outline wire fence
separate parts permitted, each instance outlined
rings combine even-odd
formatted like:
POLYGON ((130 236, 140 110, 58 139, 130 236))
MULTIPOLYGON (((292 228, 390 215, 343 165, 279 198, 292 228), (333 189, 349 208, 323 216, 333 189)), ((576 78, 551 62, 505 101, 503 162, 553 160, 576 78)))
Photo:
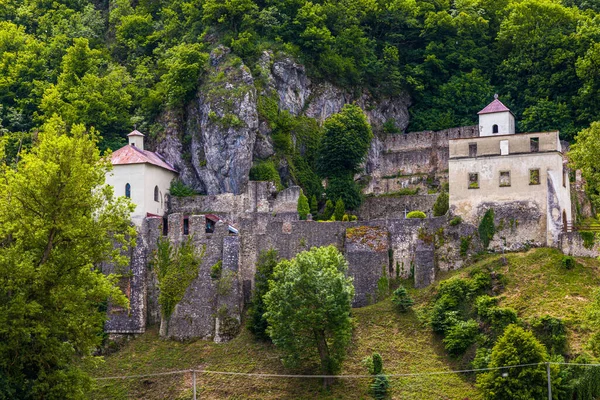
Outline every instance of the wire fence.
MULTIPOLYGON (((296 380, 309 379, 352 380, 373 379, 374 375, 364 374, 330 375, 277 374, 267 373, 253 373, 222 371, 215 371, 202 368, 200 369, 188 369, 145 374, 108 376, 93 378, 98 381, 123 380, 170 376, 175 375, 189 374, 191 378, 189 384, 191 391, 191 399, 196 400, 199 398, 199 390, 198 383, 200 376, 204 379, 211 376, 234 377, 238 378, 243 377, 253 379, 289 379, 296 380)), ((600 364, 565 363, 563 362, 544 362, 542 363, 535 363, 503 366, 499 367, 444 371, 436 371, 409 373, 396 373, 384 374, 390 379, 396 379, 399 381, 405 381, 401 378, 421 378, 432 377, 438 375, 448 375, 453 374, 457 375, 478 373, 490 371, 507 371, 518 368, 537 367, 545 366, 546 372, 548 399, 552 400, 552 381, 551 366, 555 365, 573 367, 600 367, 600 364)), ((504 377, 508 376, 508 372, 503 372, 501 376, 504 377)), ((423 390, 424 385, 420 385, 420 390, 423 390)))

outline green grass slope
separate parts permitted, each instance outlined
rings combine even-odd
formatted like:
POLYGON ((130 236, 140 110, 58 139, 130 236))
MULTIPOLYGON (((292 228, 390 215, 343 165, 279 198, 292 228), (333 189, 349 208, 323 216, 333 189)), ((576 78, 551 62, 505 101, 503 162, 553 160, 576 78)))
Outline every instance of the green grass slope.
MULTIPOLYGON (((525 253, 508 254, 506 266, 498 255, 488 256, 471 267, 445 274, 442 279, 457 275, 466 275, 471 268, 490 266, 507 277, 507 284, 502 294, 502 305, 514 307, 524 320, 547 314, 564 319, 568 326, 571 354, 579 353, 592 334, 582 327, 584 308, 591 301, 593 290, 600 285, 600 263, 593 259, 578 259, 578 266, 571 270, 564 270, 560 264, 562 253, 552 249, 535 249, 525 253)), ((383 356, 385 372, 389 374, 406 374, 457 370, 465 367, 446 355, 440 339, 418 318, 436 292, 434 286, 422 290, 410 289, 411 294, 416 299, 415 310, 405 314, 396 313, 389 299, 371 306, 353 310, 356 324, 351 345, 341 375, 365 375, 366 370, 361 361, 376 350, 383 356)), ((152 330, 126 344, 120 351, 105 358, 105 362, 89 372, 95 377, 144 374, 192 368, 219 371, 272 374, 313 374, 316 370, 287 370, 282 365, 279 352, 272 345, 255 341, 245 329, 234 341, 224 344, 201 341, 182 343, 159 339, 156 331, 152 330)), ((213 375, 200 372, 197 376, 199 399, 351 399, 369 398, 370 379, 360 378, 338 380, 329 392, 323 391, 320 379, 275 378, 213 375)), ((192 375, 184 374, 121 380, 101 380, 91 397, 95 399, 191 399, 192 375)), ((481 399, 480 394, 474 386, 474 376, 464 374, 438 374, 427 376, 392 378, 391 397, 401 399, 481 399)))

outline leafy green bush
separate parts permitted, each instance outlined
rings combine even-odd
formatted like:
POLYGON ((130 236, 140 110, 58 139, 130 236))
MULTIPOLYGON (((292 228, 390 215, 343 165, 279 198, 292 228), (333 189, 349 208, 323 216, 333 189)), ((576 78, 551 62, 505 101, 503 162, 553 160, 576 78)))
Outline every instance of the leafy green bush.
POLYGON ((329 178, 326 192, 327 198, 334 200, 342 199, 346 208, 352 210, 357 210, 360 206, 363 200, 360 188, 351 175, 346 175, 348 176, 335 177, 329 178))
POLYGON ((480 239, 485 249, 487 249, 491 240, 492 240, 495 234, 494 215, 494 210, 491 208, 486 211, 479 225, 478 230, 480 239))
POLYGON ((401 285, 393 292, 392 302, 397 308, 401 312, 407 312, 411 308, 414 303, 414 301, 409 295, 406 289, 401 285))
POLYGON ((534 318, 531 322, 532 329, 537 339, 546 347, 550 354, 562 354, 565 352, 567 343, 566 327, 562 320, 548 315, 546 315, 540 318, 534 318))
POLYGON ((457 216, 450 220, 449 225, 451 226, 455 226, 459 225, 462 221, 462 217, 458 216, 457 216))
POLYGON ((415 218, 423 219, 426 218, 426 214, 425 213, 421 211, 415 210, 416 211, 412 211, 407 214, 406 218, 410 219, 415 218))
POLYGON ((388 378, 383 372, 383 363, 382 358, 380 354, 375 352, 373 355, 364 359, 363 362, 366 366, 370 374, 374 376, 373 382, 370 386, 371 392, 375 399, 386 399, 388 391, 390 386, 388 378))
POLYGON ((221 278, 222 270, 222 260, 219 260, 218 262, 211 266, 210 272, 210 276, 212 280, 216 280, 221 278))
POLYGON ((169 192, 171 196, 180 197, 186 197, 196 195, 196 192, 191 188, 186 185, 179 179, 175 179, 171 181, 169 192))
POLYGON ((572 269, 575 267, 576 263, 575 258, 571 256, 565 255, 562 258, 561 263, 562 267, 568 270, 572 269))
POLYGON ((585 248, 590 249, 592 249, 595 243, 595 233, 593 232, 581 231, 579 233, 583 240, 583 244, 585 248))
POLYGON ((297 205, 297 210, 299 217, 300 220, 306 220, 309 213, 310 213, 310 209, 307 197, 306 197, 302 191, 301 190, 299 197, 297 205))
POLYGON ((449 194, 445 192, 442 192, 438 197, 435 202, 433 208, 433 215, 436 217, 445 215, 448 212, 449 208, 449 194))
POLYGON ((281 190, 283 187, 281 183, 281 179, 277 170, 275 164, 272 160, 259 161, 259 162, 252 166, 249 172, 249 179, 255 181, 268 181, 273 182, 278 190, 281 190))
POLYGON ((343 223, 344 222, 348 222, 349 220, 349 218, 348 214, 344 214, 342 218, 343 223))
POLYGON ((450 355, 457 356, 464 353, 476 340, 479 333, 479 324, 473 319, 466 321, 460 321, 449 329, 443 341, 446 350, 450 355))

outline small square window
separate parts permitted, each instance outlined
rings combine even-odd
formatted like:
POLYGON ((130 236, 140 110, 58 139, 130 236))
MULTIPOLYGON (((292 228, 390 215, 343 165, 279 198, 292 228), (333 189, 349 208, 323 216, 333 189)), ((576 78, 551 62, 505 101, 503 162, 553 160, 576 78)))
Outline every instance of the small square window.
POLYGON ((500 174, 500 182, 499 186, 502 187, 507 187, 511 186, 510 179, 510 171, 501 171, 500 174))
POLYGON ((538 169, 530 169, 529 174, 529 184, 532 185, 539 185, 540 183, 540 170, 538 169))
POLYGON ((477 143, 470 143, 469 146, 469 157, 476 157, 477 155, 477 143))
POLYGON ((479 187, 478 173, 469 173, 469 184, 468 188, 471 189, 478 189, 479 187))
POLYGON ((539 152, 539 138, 535 137, 536 138, 530 138, 530 151, 533 152, 539 152))

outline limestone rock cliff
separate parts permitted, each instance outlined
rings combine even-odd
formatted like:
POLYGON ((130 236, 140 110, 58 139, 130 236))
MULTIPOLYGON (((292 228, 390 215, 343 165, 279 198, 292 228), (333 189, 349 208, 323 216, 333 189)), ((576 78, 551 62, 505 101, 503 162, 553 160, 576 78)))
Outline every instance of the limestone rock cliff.
MULTIPOLYGON (((160 153, 180 171, 180 178, 195 189, 205 194, 232 193, 238 194, 244 192, 253 160, 267 158, 274 154, 269 122, 259 117, 257 109, 258 96, 277 97, 279 110, 287 110, 293 115, 305 115, 321 123, 329 116, 340 111, 344 104, 354 101, 364 110, 375 132, 381 131, 384 123, 392 121, 400 132, 407 127, 409 120, 408 108, 411 99, 407 95, 390 98, 376 98, 366 92, 356 95, 326 82, 314 82, 308 77, 305 67, 288 56, 275 56, 272 52, 264 51, 252 73, 247 66, 226 47, 220 46, 211 51, 210 64, 194 101, 189 104, 184 113, 177 114, 173 112, 164 113, 160 121, 166 130, 156 144, 156 150, 160 153)), ((375 139, 366 169, 374 167, 381 149, 381 143, 375 139)))

